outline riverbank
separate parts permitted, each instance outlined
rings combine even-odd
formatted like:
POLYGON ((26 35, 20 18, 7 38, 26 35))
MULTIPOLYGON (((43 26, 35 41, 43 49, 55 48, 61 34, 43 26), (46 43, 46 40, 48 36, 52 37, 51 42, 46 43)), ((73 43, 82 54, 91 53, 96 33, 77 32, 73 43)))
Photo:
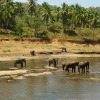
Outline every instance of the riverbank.
POLYGON ((51 41, 47 41, 36 39, 0 39, 0 61, 9 60, 13 60, 17 58, 23 57, 27 59, 31 59, 35 58, 33 59, 41 58, 41 56, 44 57, 50 57, 54 56, 59 57, 93 57, 97 56, 95 57, 100 57, 100 44, 98 43, 92 44, 94 43, 87 43, 86 41, 86 43, 82 41, 77 41, 73 40, 71 41, 67 40, 62 42, 56 39, 54 39, 51 41), (67 50, 67 52, 61 52, 61 47, 65 47, 67 50), (36 56, 30 54, 31 51, 35 51, 36 56), (47 56, 44 56, 45 55, 47 56))
POLYGON ((64 52, 63 54, 49 55, 39 55, 35 56, 27 55, 0 55, 0 61, 6 61, 15 60, 21 58, 25 58, 26 60, 33 59, 37 59, 48 58, 46 59, 51 58, 65 58, 76 57, 74 58, 79 57, 100 57, 100 54, 79 54, 67 53, 65 54, 64 52))

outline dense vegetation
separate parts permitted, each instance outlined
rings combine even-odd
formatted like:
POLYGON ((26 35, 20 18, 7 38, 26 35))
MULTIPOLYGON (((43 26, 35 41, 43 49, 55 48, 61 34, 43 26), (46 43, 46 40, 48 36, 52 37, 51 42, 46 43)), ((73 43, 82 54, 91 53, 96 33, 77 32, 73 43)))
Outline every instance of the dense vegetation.
POLYGON ((62 2, 61 7, 59 7, 55 5, 50 5, 46 2, 42 3, 42 5, 39 4, 38 5, 36 0, 28 0, 28 2, 27 3, 15 2, 12 0, 1 0, 0 3, 0 35, 1 37, 8 36, 18 37, 20 38, 25 37, 29 38, 30 37, 46 39, 58 38, 63 40, 70 39, 94 39, 99 40, 100 38, 99 34, 100 30, 100 7, 95 7, 97 8, 92 7, 86 8, 83 7, 78 4, 73 5, 69 5, 65 3, 63 3, 62 2))

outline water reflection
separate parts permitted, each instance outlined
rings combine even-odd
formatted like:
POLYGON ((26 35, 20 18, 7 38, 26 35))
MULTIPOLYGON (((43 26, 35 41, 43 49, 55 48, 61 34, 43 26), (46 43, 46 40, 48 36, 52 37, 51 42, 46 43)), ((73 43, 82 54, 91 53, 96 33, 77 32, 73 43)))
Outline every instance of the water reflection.
MULTIPOLYGON (((69 73, 61 71, 61 63, 66 59, 64 58, 62 59, 60 59, 59 62, 57 70, 53 70, 49 69, 49 71, 52 71, 52 74, 46 75, 37 76, 27 77, 23 79, 20 80, 8 81, 5 79, 0 79, 0 100, 99 100, 100 96, 100 92, 99 94, 100 88, 100 58, 68 58, 68 60, 81 61, 86 61, 86 60, 90 62, 90 73, 69 73)), ((36 60, 28 60, 27 63, 27 70, 36 68, 37 69, 41 69, 45 68, 48 64, 47 60, 45 59, 40 59, 36 60)), ((8 61, 10 62, 0 62, 0 70, 6 70, 12 67, 13 67, 13 61, 8 61)))

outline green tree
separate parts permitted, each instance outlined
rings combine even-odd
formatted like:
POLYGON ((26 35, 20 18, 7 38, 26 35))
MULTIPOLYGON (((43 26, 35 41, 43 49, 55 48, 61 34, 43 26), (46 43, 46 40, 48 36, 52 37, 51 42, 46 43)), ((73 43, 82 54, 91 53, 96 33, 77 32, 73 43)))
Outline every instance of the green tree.
POLYGON ((65 34, 66 27, 68 24, 68 10, 69 8, 67 4, 65 3, 62 4, 62 9, 61 18, 63 26, 63 31, 65 34))
POLYGON ((82 29, 85 23, 86 23, 85 20, 85 8, 80 6, 77 4, 75 6, 75 11, 73 16, 73 20, 76 26, 79 27, 79 32, 81 36, 82 39, 82 29))
POLYGON ((14 7, 14 5, 12 4, 14 4, 12 0, 4 0, 6 1, 2 2, 1 11, 1 17, 0 15, 1 19, 2 28, 5 29, 6 29, 7 32, 8 29, 12 29, 14 27, 15 21, 14 7), (13 23, 12 24, 12 22, 13 22, 13 23))
MULTIPOLYGON (((47 2, 43 2, 45 3, 42 3, 42 9, 43 7, 42 11, 43 9, 43 15, 42 13, 43 19, 43 21, 46 22, 47 29, 48 29, 48 25, 50 17, 52 18, 51 9, 49 4, 47 2)), ((53 20, 54 19, 52 19, 52 20, 53 20)))
POLYGON ((18 15, 21 19, 23 15, 25 11, 24 12, 24 8, 22 4, 23 3, 17 2, 15 2, 14 7, 15 13, 17 17, 18 15))
POLYGON ((28 9, 29 17, 27 14, 26 19, 26 21, 25 21, 30 29, 31 29, 30 35, 32 38, 33 34, 31 33, 35 32, 33 30, 34 26, 33 28, 34 24, 34 20, 36 15, 35 16, 36 12, 36 0, 28 0, 29 2, 28 6, 29 4, 28 9))
POLYGON ((38 0, 28 0, 29 2, 29 6, 28 11, 31 16, 33 16, 34 13, 36 9, 36 1, 38 0))

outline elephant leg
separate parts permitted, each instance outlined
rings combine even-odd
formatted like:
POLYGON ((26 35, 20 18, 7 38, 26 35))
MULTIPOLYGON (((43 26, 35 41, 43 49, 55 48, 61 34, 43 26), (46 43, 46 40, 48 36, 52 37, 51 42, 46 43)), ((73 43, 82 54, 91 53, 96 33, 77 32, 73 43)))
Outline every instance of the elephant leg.
POLYGON ((21 63, 21 68, 23 68, 23 63, 21 63))
POLYGON ((88 73, 89 71, 89 65, 88 67, 88 73))
POLYGON ((67 68, 68 73, 69 72, 69 68, 67 68))
POLYGON ((26 64, 24 63, 25 68, 26 68, 26 64))
POLYGON ((72 72, 75 72, 75 68, 73 66, 72 68, 72 72))
POLYGON ((25 61, 24 63, 23 61, 23 66, 26 67, 25 61))
POLYGON ((65 70, 66 71, 69 69, 66 67, 65 70))
POLYGON ((85 67, 83 68, 84 70, 84 74, 85 72, 85 67))
POLYGON ((56 64, 54 62, 54 67, 56 67, 56 64))
POLYGON ((54 63, 54 67, 58 66, 57 65, 55 61, 54 63))
POLYGON ((82 74, 84 72, 85 74, 85 67, 82 68, 82 74))
POLYGON ((49 66, 51 66, 50 60, 49 62, 49 66))
POLYGON ((89 72, 89 66, 87 66, 87 72, 89 72))
POLYGON ((76 67, 74 67, 74 74, 76 70, 76 67))
POLYGON ((57 67, 57 60, 54 59, 54 63, 53 61, 54 64, 54 67, 57 67))
POLYGON ((72 74, 73 72, 73 66, 72 68, 72 74))
POLYGON ((88 67, 86 65, 86 72, 88 72, 88 67))
POLYGON ((66 71, 70 72, 69 71, 68 67, 67 66, 65 70, 66 71))
POLYGON ((82 74, 83 72, 83 67, 82 69, 82 74))
POLYGON ((80 68, 78 66, 78 71, 80 74, 80 68))
POLYGON ((14 64, 14 67, 16 67, 16 64, 14 64))

